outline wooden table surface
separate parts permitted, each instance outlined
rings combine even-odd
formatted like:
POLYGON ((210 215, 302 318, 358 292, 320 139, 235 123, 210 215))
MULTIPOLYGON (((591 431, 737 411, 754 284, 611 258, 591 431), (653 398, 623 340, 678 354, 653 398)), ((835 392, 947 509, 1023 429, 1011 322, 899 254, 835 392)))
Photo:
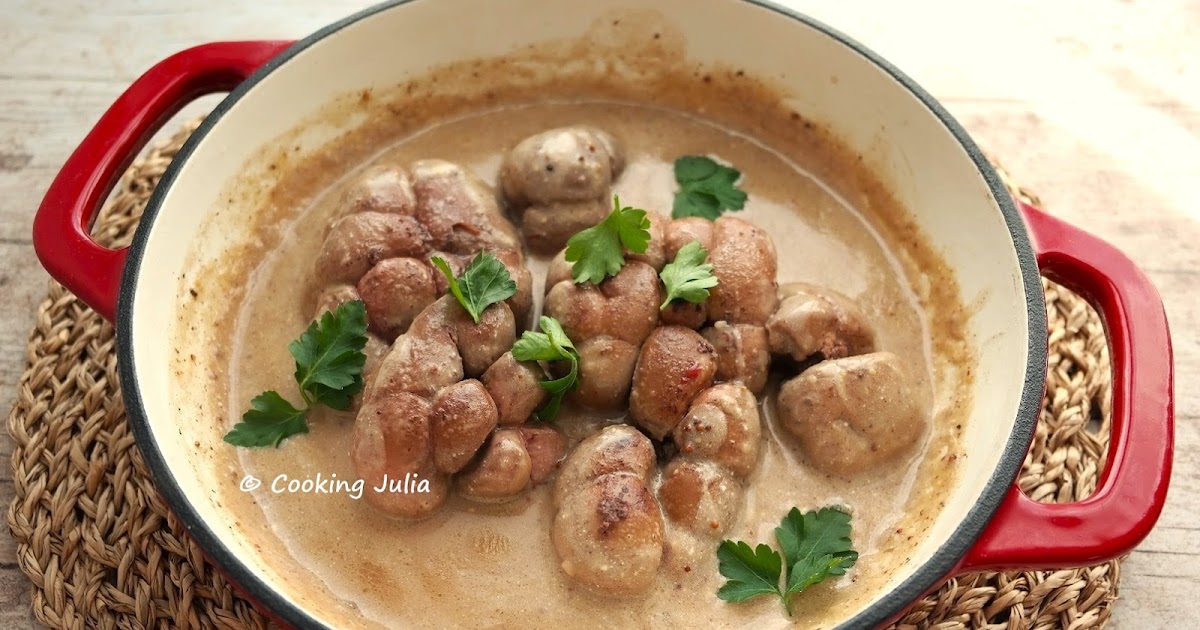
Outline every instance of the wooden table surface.
MULTIPOLYGON (((1018 180, 1040 194, 1050 211, 1098 234, 1127 252, 1158 283, 1173 328, 1177 373, 1177 442, 1174 477, 1167 507, 1154 532, 1124 565, 1114 626, 1128 629, 1200 627, 1200 470, 1200 383, 1200 345, 1196 334, 1200 318, 1200 34, 1200 3, 1193 1, 1070 0, 975 3, 946 0, 895 2, 793 0, 789 3, 845 31, 902 68, 936 96, 1018 180)), ((215 39, 296 38, 369 4, 344 0, 210 0, 204 4, 164 0, 2 0, 0 6, 0 224, 0 408, 11 407, 35 310, 48 280, 29 244, 32 216, 49 183, 70 152, 113 99, 147 66, 178 49, 215 39)), ((28 583, 15 562, 15 544, 0 536, 0 628, 38 628, 29 610, 28 583)), ((0 501, 6 506, 14 492, 7 463, 0 467, 0 501)), ((12 446, 6 434, 0 440, 5 462, 12 446)))

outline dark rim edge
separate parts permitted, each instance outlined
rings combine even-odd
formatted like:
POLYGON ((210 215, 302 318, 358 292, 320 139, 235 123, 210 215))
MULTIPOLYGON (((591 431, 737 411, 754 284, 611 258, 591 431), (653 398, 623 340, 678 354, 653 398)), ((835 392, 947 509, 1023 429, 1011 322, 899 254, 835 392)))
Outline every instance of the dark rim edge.
MULTIPOLYGON (((1000 177, 962 126, 927 92, 903 72, 849 36, 817 20, 766 0, 740 0, 798 21, 844 45, 891 76, 926 106, 946 127, 975 164, 1001 210, 1016 251, 1025 292, 1029 334, 1025 381, 1014 425, 997 466, 970 512, 932 557, 895 588, 837 628, 844 630, 873 628, 887 622, 907 608, 953 570, 985 528, 1016 478, 1037 422, 1046 372, 1045 309, 1036 259, 1023 221, 1000 177)), ((320 40, 364 18, 414 0, 392 0, 360 11, 326 26, 301 39, 261 67, 217 105, 175 155, 149 199, 129 249, 119 291, 116 325, 119 375, 127 412, 138 446, 155 483, 187 531, 203 549, 217 568, 255 601, 287 623, 300 628, 329 628, 259 579, 220 540, 216 533, 200 516, 175 479, 153 436, 139 389, 132 345, 126 341, 132 337, 132 307, 146 244, 164 198, 183 165, 219 120, 250 90, 271 72, 320 40)))

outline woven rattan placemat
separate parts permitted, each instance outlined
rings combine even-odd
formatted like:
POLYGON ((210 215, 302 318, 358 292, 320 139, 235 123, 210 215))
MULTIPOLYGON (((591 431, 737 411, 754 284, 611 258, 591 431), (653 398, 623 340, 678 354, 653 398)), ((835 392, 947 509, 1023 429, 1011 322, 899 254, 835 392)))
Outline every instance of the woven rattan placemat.
MULTIPOLYGON (((154 488, 128 425, 118 384, 112 327, 58 284, 52 281, 27 345, 27 364, 7 426, 13 438, 12 475, 16 493, 7 517, 18 548, 18 564, 33 584, 32 602, 37 619, 54 628, 260 628, 270 626, 205 560, 154 488)), ((1093 491, 1107 446, 1110 372, 1106 341, 1097 314, 1075 295, 1051 283, 1044 283, 1050 334, 1048 386, 1040 423, 1020 478, 1021 488, 1040 501, 1069 501, 1084 498, 1093 491)), ((917 604, 901 621, 897 628, 1090 629, 1103 627, 1117 594, 1119 563, 1115 561, 1085 569, 971 574, 953 579, 917 604)), ((99 219, 95 231, 99 241, 112 247, 128 244, 150 193, 183 141, 196 128, 193 122, 131 165, 99 219)))

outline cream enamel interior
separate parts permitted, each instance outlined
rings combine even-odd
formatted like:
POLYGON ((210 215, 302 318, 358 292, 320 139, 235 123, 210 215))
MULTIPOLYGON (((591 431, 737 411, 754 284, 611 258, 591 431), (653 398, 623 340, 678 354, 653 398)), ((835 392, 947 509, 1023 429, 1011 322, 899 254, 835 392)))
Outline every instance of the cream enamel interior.
MULTIPOLYGON (((243 235, 232 229, 195 244, 193 237, 212 212, 240 212, 262 201, 263 187, 236 198, 221 194, 254 154, 341 94, 398 83, 434 65, 469 58, 501 54, 530 43, 578 36, 596 20, 643 8, 645 4, 607 0, 571 4, 569 12, 553 0, 416 0, 381 11, 328 35, 276 69, 233 105, 195 148, 164 198, 147 240, 132 309, 131 332, 138 385, 155 442, 190 503, 228 549, 256 575, 316 617, 337 628, 341 605, 319 593, 293 591, 294 576, 272 549, 255 548, 241 532, 254 524, 234 522, 214 488, 239 480, 239 471, 211 466, 202 453, 221 446, 219 433, 193 430, 204 418, 203 366, 183 380, 170 367, 180 349, 164 343, 164 327, 176 319, 182 277, 193 264, 216 260, 243 235)), ((689 56, 701 62, 724 62, 780 84, 794 99, 794 109, 827 126, 858 152, 885 180, 958 275, 963 301, 974 309, 969 323, 970 341, 977 351, 973 412, 963 438, 968 456, 959 471, 958 484, 949 490, 946 507, 924 543, 913 550, 909 570, 897 572, 893 586, 933 554, 969 512, 995 468, 1016 418, 1026 372, 1028 328, 1025 293, 1014 246, 996 200, 966 152, 939 119, 890 75, 828 35, 767 8, 736 0, 659 0, 654 8, 685 37, 689 56)), ((354 121, 349 119, 309 128, 293 141, 302 152, 318 147, 354 121)))

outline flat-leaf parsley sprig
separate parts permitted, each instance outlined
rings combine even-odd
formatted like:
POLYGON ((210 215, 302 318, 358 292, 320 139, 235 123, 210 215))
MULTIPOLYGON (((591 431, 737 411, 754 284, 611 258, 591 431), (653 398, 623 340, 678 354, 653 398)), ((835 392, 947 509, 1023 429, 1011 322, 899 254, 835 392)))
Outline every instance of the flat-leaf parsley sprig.
POLYGON ((307 414, 318 404, 338 410, 347 410, 351 407, 353 398, 363 387, 361 372, 366 360, 363 350, 367 341, 366 309, 363 302, 357 300, 340 304, 336 309, 325 313, 289 344, 288 348, 295 361, 294 377, 304 404, 304 408, 297 408, 275 390, 269 390, 256 396, 238 424, 223 437, 225 441, 236 446, 249 447, 278 446, 285 438, 308 431, 307 414))
POLYGON ((577 233, 568 240, 564 256, 566 261, 573 263, 572 276, 576 283, 590 282, 596 285, 608 277, 616 275, 626 264, 624 253, 626 249, 635 253, 645 253, 651 237, 649 231, 650 221, 645 210, 621 206, 619 198, 614 196, 613 201, 614 209, 606 219, 600 223, 577 233))
POLYGON ((667 296, 660 306, 660 310, 665 310, 673 300, 680 299, 696 304, 703 304, 709 298, 709 289, 718 285, 718 280, 712 273, 713 265, 706 262, 708 253, 698 240, 693 240, 680 248, 673 261, 664 266, 660 274, 667 296))
POLYGON ((541 381, 540 386, 550 394, 549 400, 538 412, 538 418, 542 420, 552 420, 557 416, 563 396, 578 387, 579 355, 573 343, 566 334, 559 322, 552 317, 542 316, 539 320, 540 332, 525 331, 520 339, 516 341, 512 349, 513 357, 519 361, 533 361, 552 362, 565 360, 570 362, 569 372, 560 378, 541 381))
POLYGON ((435 256, 430 259, 434 265, 448 280, 448 291, 471 316, 475 323, 479 324, 483 311, 490 305, 507 299, 517 292, 517 286, 504 265, 493 253, 478 253, 461 275, 456 278, 445 259, 435 256))
POLYGON ((674 174, 679 187, 675 195, 671 216, 676 219, 694 216, 715 221, 726 210, 743 210, 748 195, 736 185, 742 174, 737 169, 721 164, 706 156, 684 156, 677 159, 674 164, 674 174))
POLYGON ((754 548, 743 542, 724 539, 718 549, 718 570, 727 580, 718 591, 718 597, 728 602, 740 602, 765 594, 774 594, 781 598, 789 617, 792 613, 791 598, 830 576, 842 575, 857 562, 858 553, 852 549, 850 514, 836 508, 828 508, 802 513, 794 507, 784 518, 775 532, 782 555, 763 543, 754 548), (786 580, 782 584, 780 579, 786 566, 786 580))

